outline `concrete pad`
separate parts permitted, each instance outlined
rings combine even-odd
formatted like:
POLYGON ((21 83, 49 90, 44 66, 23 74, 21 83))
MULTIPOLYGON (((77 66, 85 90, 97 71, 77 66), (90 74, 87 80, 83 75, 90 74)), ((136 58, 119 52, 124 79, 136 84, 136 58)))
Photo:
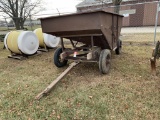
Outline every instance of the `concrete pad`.
MULTIPOLYGON (((151 26, 153 27, 123 27, 121 31, 122 34, 126 34, 137 33, 154 33, 155 31, 155 27, 151 26)), ((157 32, 160 32, 160 27, 157 27, 157 32)))

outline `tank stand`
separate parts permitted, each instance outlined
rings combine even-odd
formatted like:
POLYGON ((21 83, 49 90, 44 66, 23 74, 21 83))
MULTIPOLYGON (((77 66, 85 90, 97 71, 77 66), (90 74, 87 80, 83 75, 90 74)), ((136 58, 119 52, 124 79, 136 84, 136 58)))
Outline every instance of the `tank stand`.
POLYGON ((38 51, 45 52, 49 52, 50 49, 54 49, 58 47, 53 48, 47 47, 44 42, 44 47, 43 48, 41 47, 38 48, 38 51))
POLYGON ((11 52, 11 55, 8 55, 8 58, 11 58, 20 60, 24 60, 28 58, 28 56, 24 54, 16 54, 11 52))
MULTIPOLYGON (((19 60, 24 60, 28 59, 29 55, 30 57, 31 55, 21 54, 16 54, 11 52, 11 55, 8 55, 8 58, 11 58, 19 60)), ((40 53, 42 52, 38 51, 34 54, 33 55, 34 56, 36 56, 42 54, 40 53)))
POLYGON ((49 52, 50 50, 54 50, 58 47, 54 48, 48 48, 47 46, 47 49, 43 48, 39 48, 38 51, 43 52, 49 52))
POLYGON ((40 47, 39 46, 38 51, 45 52, 49 52, 49 48, 44 44, 44 48, 40 47))

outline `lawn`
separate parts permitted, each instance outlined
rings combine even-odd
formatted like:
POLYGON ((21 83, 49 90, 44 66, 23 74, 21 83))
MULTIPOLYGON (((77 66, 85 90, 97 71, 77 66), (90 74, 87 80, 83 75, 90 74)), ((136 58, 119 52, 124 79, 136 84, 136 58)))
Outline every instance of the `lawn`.
MULTIPOLYGON (((0 31, 7 31, 16 30, 15 27, 11 27, 7 28, 8 27, 0 27, 0 31)), ((37 28, 42 27, 39 25, 34 25, 33 27, 32 25, 32 29, 30 26, 24 26, 24 28, 28 28, 27 29, 32 31, 36 29, 37 28)))
POLYGON ((151 56, 153 46, 151 44, 153 40, 153 34, 127 34, 121 37, 123 41, 123 47, 122 54, 117 56, 118 55, 113 54, 112 59, 112 66, 109 74, 105 75, 100 74, 98 67, 98 64, 92 63, 82 63, 77 66, 63 79, 58 83, 48 96, 43 97, 40 101, 34 100, 35 96, 45 88, 68 67, 67 66, 63 68, 56 68, 53 62, 53 56, 54 50, 50 50, 50 51, 37 56, 33 56, 26 60, 21 61, 7 58, 10 53, 6 50, 2 50, 3 46, 0 41, 0 114, 0 120, 60 120, 99 120, 160 120, 160 61, 157 62, 157 75, 153 76, 150 71, 150 64, 149 60, 151 56))

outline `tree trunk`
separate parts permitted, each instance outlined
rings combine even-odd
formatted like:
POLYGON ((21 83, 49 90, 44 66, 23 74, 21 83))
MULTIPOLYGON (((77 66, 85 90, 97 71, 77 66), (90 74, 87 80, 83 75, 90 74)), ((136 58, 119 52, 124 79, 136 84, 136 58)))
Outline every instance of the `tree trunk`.
POLYGON ((23 29, 24 29, 24 20, 22 18, 20 21, 20 28, 23 29))
POLYGON ((20 23, 19 19, 15 18, 13 18, 13 20, 15 24, 16 30, 20 30, 20 23))
POLYGON ((114 10, 115 13, 119 14, 121 2, 124 0, 112 0, 113 3, 115 7, 114 10))
POLYGON ((118 14, 119 14, 120 9, 120 5, 116 5, 114 9, 114 12, 118 14))

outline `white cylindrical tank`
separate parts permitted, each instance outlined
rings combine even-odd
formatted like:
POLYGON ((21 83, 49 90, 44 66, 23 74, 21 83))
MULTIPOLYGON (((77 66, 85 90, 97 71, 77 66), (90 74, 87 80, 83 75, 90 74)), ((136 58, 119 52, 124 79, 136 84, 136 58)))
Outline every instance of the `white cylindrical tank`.
POLYGON ((38 38, 39 42, 39 46, 41 47, 45 47, 45 45, 50 48, 58 47, 56 46, 59 44, 60 38, 52 35, 48 34, 42 32, 42 28, 36 28, 38 29, 34 30, 34 32, 38 38))
POLYGON ((29 31, 12 31, 10 32, 6 35, 4 39, 4 43, 6 48, 13 53, 20 54, 32 55, 33 54, 37 52, 39 46, 39 42, 37 37, 33 32, 29 31))

